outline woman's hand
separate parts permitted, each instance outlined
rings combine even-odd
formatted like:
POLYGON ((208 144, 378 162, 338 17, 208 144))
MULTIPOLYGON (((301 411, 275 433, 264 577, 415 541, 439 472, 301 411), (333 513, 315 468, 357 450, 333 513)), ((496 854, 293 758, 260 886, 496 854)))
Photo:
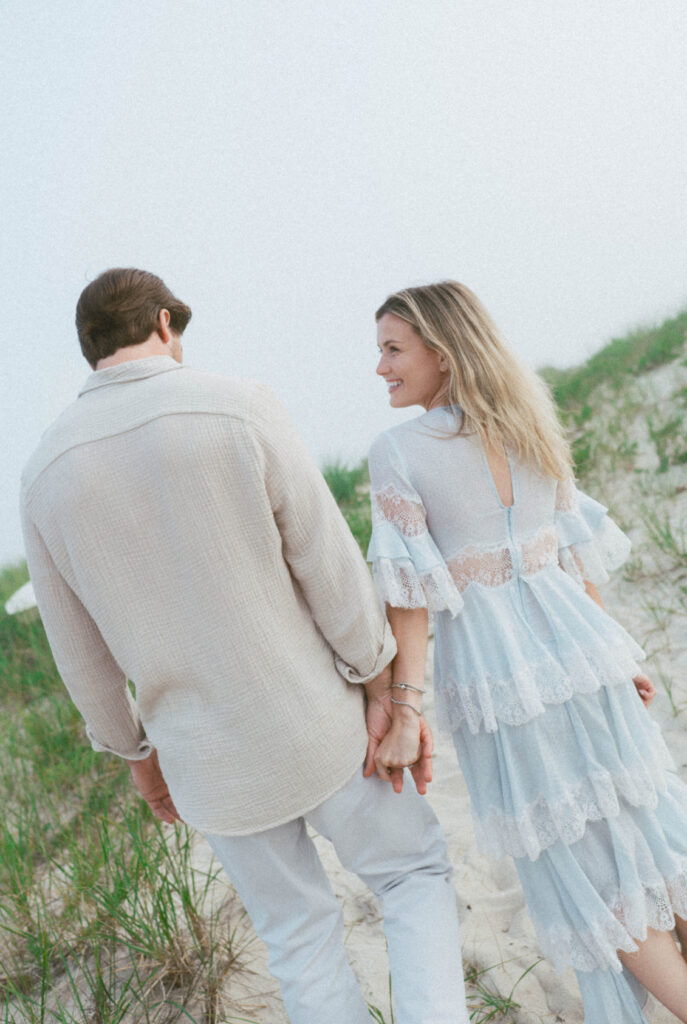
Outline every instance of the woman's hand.
POLYGON ((650 679, 645 675, 640 673, 633 678, 633 682, 640 698, 646 708, 650 705, 656 695, 656 691, 650 679))
POLYGON ((377 774, 380 779, 391 782, 395 791, 400 792, 402 788, 402 769, 416 764, 421 754, 420 731, 420 718, 413 711, 405 714, 395 714, 388 732, 378 749, 374 759, 377 774))
POLYGON ((395 713, 389 730, 379 746, 374 757, 374 766, 366 765, 365 775, 371 775, 374 769, 381 780, 391 782, 395 792, 401 793, 403 785, 403 767, 409 767, 419 794, 426 794, 427 784, 432 778, 432 762, 433 740, 430 728, 424 719, 410 711, 401 714, 395 713))

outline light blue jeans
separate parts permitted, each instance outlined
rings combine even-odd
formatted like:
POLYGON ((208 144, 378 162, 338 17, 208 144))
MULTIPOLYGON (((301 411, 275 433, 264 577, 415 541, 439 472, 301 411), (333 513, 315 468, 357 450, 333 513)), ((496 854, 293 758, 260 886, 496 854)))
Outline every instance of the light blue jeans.
POLYGON ((381 900, 386 934, 397 1024, 469 1024, 464 991, 456 900, 444 835, 427 801, 418 795, 408 774, 401 794, 395 794, 390 784, 358 773, 339 791, 305 816, 264 832, 235 837, 206 836, 242 900, 257 932, 268 947, 270 970, 278 980, 291 1024, 370 1024, 370 1015, 344 951, 343 916, 306 827, 306 821, 331 842, 343 866, 358 875, 381 900))

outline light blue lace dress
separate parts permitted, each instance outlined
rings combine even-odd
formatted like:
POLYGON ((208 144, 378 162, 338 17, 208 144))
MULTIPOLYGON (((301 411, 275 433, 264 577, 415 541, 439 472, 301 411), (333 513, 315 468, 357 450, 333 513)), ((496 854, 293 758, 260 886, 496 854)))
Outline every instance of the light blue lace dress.
POLYGON ((382 599, 394 607, 429 607, 435 614, 435 699, 440 727, 450 730, 468 787, 479 848, 494 857, 513 856, 542 949, 560 969, 571 963, 577 972, 585 1007, 585 1024, 644 1024, 642 988, 623 971, 615 950, 634 950, 649 926, 666 931, 674 926, 673 912, 687 918, 687 789, 676 776, 660 731, 640 701, 632 681, 644 654, 631 637, 584 592, 583 579, 600 585, 626 558, 631 544, 598 503, 577 490, 572 479, 560 483, 510 459, 514 499, 510 509, 500 502, 482 447, 474 437, 447 437, 456 428, 451 409, 439 408, 384 432, 373 443, 369 457, 374 529, 368 555, 382 599))

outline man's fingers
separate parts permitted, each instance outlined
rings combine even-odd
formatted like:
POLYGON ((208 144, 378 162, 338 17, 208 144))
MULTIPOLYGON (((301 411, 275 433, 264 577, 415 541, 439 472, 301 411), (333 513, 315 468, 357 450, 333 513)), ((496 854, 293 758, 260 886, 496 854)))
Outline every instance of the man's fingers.
POLYGON ((434 749, 433 735, 426 721, 422 718, 420 733, 420 739, 423 757, 431 757, 434 749))
POLYGON ((411 771, 418 793, 425 795, 427 791, 427 784, 432 782, 433 774, 433 765, 431 749, 423 748, 421 756, 417 763, 411 767, 411 771))
POLYGON ((177 820, 183 824, 183 820, 179 814, 173 802, 170 797, 167 808, 173 816, 174 820, 177 820))
POLYGON ((432 731, 426 721, 422 718, 420 729, 420 739, 421 747, 418 761, 416 766, 411 770, 418 792, 424 795, 427 789, 426 784, 431 782, 433 777, 433 765, 432 756, 434 747, 432 731))
POLYGON ((379 758, 375 762, 376 772, 379 779, 386 782, 391 782, 395 792, 401 793, 403 785, 403 773, 404 769, 401 767, 394 767, 392 768, 385 766, 379 758))
POLYGON ((173 824, 174 820, 175 820, 172 814, 162 805, 150 805, 152 811, 156 818, 168 824, 173 824))
POLYGON ((370 740, 368 744, 365 763, 363 771, 363 776, 367 778, 373 775, 375 771, 375 755, 378 744, 374 743, 370 740))
POLYGON ((176 821, 183 822, 171 798, 171 796, 161 800, 147 801, 153 813, 158 819, 170 824, 172 824, 176 821))
POLYGON ((425 777, 424 769, 421 763, 419 763, 411 767, 411 772, 417 791, 421 795, 425 795, 427 791, 427 781, 425 777))
POLYGON ((426 783, 431 783, 433 778, 433 763, 431 754, 422 757, 417 766, 417 774, 422 776, 422 777, 426 783))
POLYGON ((431 747, 428 749, 423 748, 421 759, 419 765, 423 773, 424 778, 427 783, 431 782, 433 777, 433 766, 432 751, 431 747))

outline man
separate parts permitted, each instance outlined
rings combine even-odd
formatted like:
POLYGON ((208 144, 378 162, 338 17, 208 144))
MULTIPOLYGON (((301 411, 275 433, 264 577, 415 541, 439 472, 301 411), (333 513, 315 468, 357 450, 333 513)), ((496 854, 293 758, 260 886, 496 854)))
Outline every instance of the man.
MULTIPOLYGON (((93 747, 126 758, 136 785, 157 816, 170 823, 179 817, 206 834, 266 944, 292 1024, 365 1024, 369 1013, 344 954, 341 913, 306 830, 306 820, 332 841, 342 862, 367 882, 383 901, 398 1024, 466 1022, 456 911, 443 835, 429 807, 413 790, 396 795, 387 783, 361 774, 367 744, 364 692, 368 697, 368 775, 376 746, 389 725, 387 666, 396 650, 363 560, 319 472, 277 398, 263 386, 184 368, 181 337, 192 313, 154 274, 115 268, 86 286, 77 304, 77 329, 83 353, 94 371, 77 398, 48 430, 23 473, 22 508, 28 563, 40 610, 59 671, 86 722, 93 747), (126 679, 137 684, 134 702, 126 679)), ((429 769, 427 748, 413 771, 421 791, 429 769)))

